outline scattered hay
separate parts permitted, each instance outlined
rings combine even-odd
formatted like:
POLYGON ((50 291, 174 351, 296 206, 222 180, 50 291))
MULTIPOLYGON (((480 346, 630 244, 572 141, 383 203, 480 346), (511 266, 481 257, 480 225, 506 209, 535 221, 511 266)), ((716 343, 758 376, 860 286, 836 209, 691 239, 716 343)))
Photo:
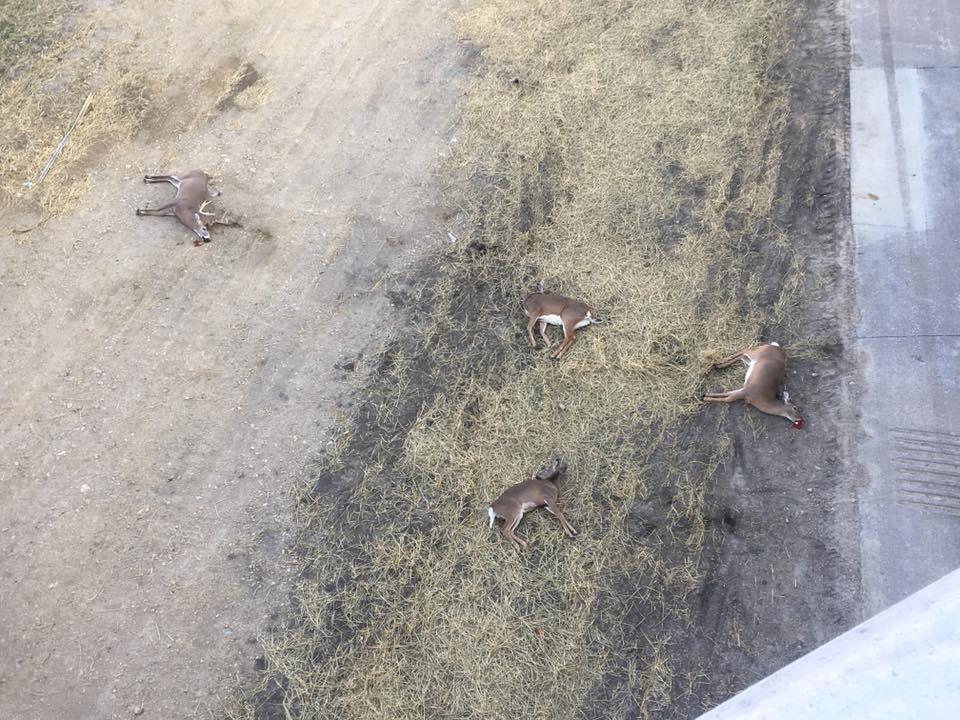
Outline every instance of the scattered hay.
MULTIPOLYGON (((708 670, 675 650, 692 621, 706 522, 703 495, 718 465, 729 456, 729 440, 719 429, 722 410, 699 405, 711 354, 728 354, 775 330, 789 334, 790 295, 798 269, 784 234, 771 223, 788 90, 778 72, 788 44, 786 0, 606 2, 488 0, 463 20, 463 35, 484 48, 480 75, 467 95, 460 171, 474 180, 469 235, 412 294, 418 328, 390 350, 353 423, 319 470, 302 506, 308 565, 297 591, 298 623, 266 640, 272 711, 307 718, 515 717, 518 707, 532 717, 646 717, 689 714, 708 670), (485 505, 507 486, 527 477, 557 452, 571 465, 560 487, 561 505, 581 536, 570 542, 547 513, 531 513, 519 528, 531 547, 520 557, 486 524, 485 505), (519 300, 540 277, 551 289, 587 300, 609 323, 586 330, 561 363, 527 347, 519 300)), ((711 374, 709 382, 734 384, 738 371, 711 374)), ((239 712, 254 715, 256 700, 239 712)))
POLYGON ((56 35, 64 30, 64 19, 76 12, 77 4, 66 0, 47 0, 40 2, 33 0, 5 0, 0 7, 0 80, 5 80, 29 63, 29 59, 49 45, 56 35))
POLYGON ((73 206, 89 187, 82 167, 97 152, 130 138, 138 126, 151 90, 141 74, 129 68, 130 46, 98 47, 95 40, 96 18, 61 17, 71 6, 67 3, 50 2, 36 5, 31 12, 17 13, 13 25, 0 24, 6 34, 0 49, 0 60, 7 59, 7 75, 0 89, 0 207, 15 199, 36 202, 46 215, 56 215, 73 206), (89 95, 93 97, 88 111, 84 113, 46 175, 41 179, 42 171, 89 95), (11 51, 21 53, 16 63, 8 63, 11 51))
POLYGON ((268 86, 252 63, 246 62, 239 66, 228 81, 226 86, 214 104, 214 111, 222 111, 228 108, 233 107, 244 110, 252 110, 263 105, 269 97, 270 92, 268 86))
POLYGON ((271 93, 269 86, 264 82, 260 82, 255 85, 247 88, 241 91, 234 96, 233 101, 233 105, 239 109, 249 111, 254 110, 262 106, 269 100, 271 93))

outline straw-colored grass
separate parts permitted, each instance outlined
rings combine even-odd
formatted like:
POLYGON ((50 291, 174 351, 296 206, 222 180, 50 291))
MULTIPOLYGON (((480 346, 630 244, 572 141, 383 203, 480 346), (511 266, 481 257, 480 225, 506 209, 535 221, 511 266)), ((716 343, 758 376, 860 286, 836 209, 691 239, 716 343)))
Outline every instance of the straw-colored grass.
POLYGON ((35 202, 45 214, 58 214, 71 207, 87 191, 86 161, 132 136, 140 121, 151 89, 143 74, 132 69, 130 44, 105 45, 95 38, 98 15, 77 14, 73 3, 51 0, 35 3, 14 0, 0 11, 0 98, 0 208, 12 201, 35 202), (46 175, 40 182, 40 173, 91 94, 93 102, 82 116, 46 175))
MULTIPOLYGON (((413 294, 418 320, 390 352, 349 430, 317 471, 317 487, 304 495, 304 546, 309 563, 296 592, 299 614, 292 629, 267 638, 269 677, 286 685, 283 703, 290 716, 310 718, 570 718, 664 717, 696 704, 696 689, 710 671, 675 651, 690 623, 705 532, 704 493, 730 442, 720 430, 721 407, 703 408, 698 401, 711 360, 788 326, 794 264, 787 240, 771 221, 788 92, 776 70, 785 57, 789 21, 786 0, 660 0, 656 2, 484 0, 463 21, 462 34, 483 49, 480 73, 465 99, 460 174, 470 178, 470 232, 413 294), (571 542, 547 513, 529 514, 519 528, 531 546, 520 556, 486 523, 485 506, 505 488, 530 476, 557 452, 571 465, 560 486, 561 505, 581 536, 571 542), (540 277, 551 289, 587 300, 609 322, 585 330, 562 362, 527 346, 520 299, 540 277)), ((733 386, 741 375, 735 370, 710 376, 710 385, 733 386)), ((239 712, 252 715, 259 697, 239 712)))

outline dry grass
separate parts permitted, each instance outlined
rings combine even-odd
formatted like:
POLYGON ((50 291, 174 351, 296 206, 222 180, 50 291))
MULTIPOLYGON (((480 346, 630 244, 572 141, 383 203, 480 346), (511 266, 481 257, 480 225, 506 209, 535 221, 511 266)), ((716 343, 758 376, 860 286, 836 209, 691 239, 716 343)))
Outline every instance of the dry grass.
POLYGON ((72 206, 88 187, 83 167, 88 159, 130 137, 138 126, 150 92, 142 75, 130 69, 131 46, 123 45, 102 46, 95 38, 98 17, 78 14, 73 3, 51 0, 41 3, 28 3, 16 0, 6 6, 0 24, 0 66, 6 70, 0 90, 0 207, 13 200, 37 203, 45 214, 58 214, 72 206), (89 111, 83 115, 46 177, 38 183, 40 172, 90 94, 94 97, 89 111))
POLYGON ((0 7, 0 79, 6 79, 22 70, 28 59, 46 47, 62 28, 64 16, 76 12, 77 3, 69 0, 47 0, 41 3, 34 0, 6 0, 0 7))
POLYGON ((265 80, 261 78, 259 73, 251 62, 241 63, 227 81, 226 86, 218 97, 209 113, 208 117, 229 107, 233 107, 243 110, 253 110, 265 104, 269 98, 270 90, 265 80))
MULTIPOLYGON (((410 300, 418 309, 418 332, 391 350, 351 429, 318 471, 317 488, 305 494, 304 527, 310 562, 297 591, 299 623, 267 640, 270 681, 284 683, 283 707, 291 716, 309 718, 497 718, 660 717, 696 703, 696 689, 709 671, 676 651, 688 628, 705 530, 704 497, 708 482, 729 451, 718 408, 702 409, 697 400, 712 359, 788 326, 792 276, 799 272, 786 239, 771 221, 786 108, 786 89, 775 71, 786 51, 786 0, 610 2, 487 0, 462 21, 463 35, 484 48, 481 73, 465 100, 462 169, 472 180, 471 233, 410 300), (581 536, 569 542, 549 514, 532 513, 519 528, 531 547, 520 557, 485 522, 484 507, 507 486, 528 477, 558 451, 570 462, 560 501, 581 536), (539 277, 555 290, 588 300, 609 324, 588 329, 560 364, 527 347, 519 299, 539 277)), ((238 713, 249 715, 280 700, 266 692, 238 713)), ((735 384, 736 370, 709 378, 716 385, 735 384)))

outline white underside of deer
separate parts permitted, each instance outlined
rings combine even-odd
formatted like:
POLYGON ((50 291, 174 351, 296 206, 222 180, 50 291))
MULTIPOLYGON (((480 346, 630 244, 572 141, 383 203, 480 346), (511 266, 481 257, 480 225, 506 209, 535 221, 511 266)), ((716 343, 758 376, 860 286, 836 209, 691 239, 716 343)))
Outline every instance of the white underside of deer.
POLYGON ((706 393, 703 397, 704 402, 721 403, 729 403, 741 400, 764 413, 781 416, 791 420, 793 427, 799 429, 803 427, 805 421, 797 408, 789 402, 789 396, 784 387, 785 377, 786 355, 778 343, 772 342, 757 347, 743 350, 715 364, 715 368, 726 368, 739 360, 747 365, 743 386, 737 390, 720 393, 706 393))
MULTIPOLYGON (((563 321, 559 315, 551 314, 546 315, 542 315, 537 318, 537 322, 543 322, 553 326, 563 326, 563 321)), ((574 329, 580 329, 596 322, 589 315, 589 310, 588 312, 588 316, 576 324, 574 325, 574 329)))

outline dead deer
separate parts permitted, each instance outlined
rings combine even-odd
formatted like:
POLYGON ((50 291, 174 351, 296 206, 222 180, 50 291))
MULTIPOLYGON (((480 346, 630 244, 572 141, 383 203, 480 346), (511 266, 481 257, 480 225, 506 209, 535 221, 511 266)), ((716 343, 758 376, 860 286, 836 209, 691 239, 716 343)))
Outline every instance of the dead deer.
POLYGON ((786 354, 777 342, 769 342, 757 347, 743 350, 713 365, 717 368, 725 368, 740 360, 748 366, 743 385, 740 389, 721 393, 705 393, 702 399, 706 402, 719 403, 731 403, 739 400, 765 413, 784 417, 791 421, 794 428, 801 429, 805 422, 797 407, 789 403, 789 396, 784 387, 785 378, 786 354))
POLYGON ((564 338, 557 350, 550 355, 554 359, 558 359, 566 352, 576 339, 576 330, 592 324, 604 322, 602 318, 593 316, 591 308, 579 301, 545 290, 542 280, 537 287, 537 291, 528 295, 521 304, 529 320, 527 328, 530 344, 535 347, 536 343, 533 333, 533 326, 538 323, 540 334, 548 348, 552 346, 545 332, 547 324, 563 326, 564 338))
POLYGON ((518 553, 527 546, 527 542, 515 535, 514 531, 526 513, 539 507, 545 506, 549 512, 557 517, 565 533, 571 538, 577 535, 577 531, 573 528, 564 516, 557 504, 558 490, 556 483, 560 476, 568 467, 561 457, 557 457, 549 464, 540 470, 534 478, 512 486, 502 493, 487 509, 491 529, 497 517, 504 520, 501 530, 502 534, 509 539, 518 553))
POLYGON ((176 216, 180 222, 196 235, 195 246, 210 241, 209 226, 217 223, 230 224, 222 218, 209 220, 205 218, 214 218, 214 214, 204 211, 212 198, 220 196, 222 192, 209 188, 209 176, 201 170, 192 170, 181 176, 172 175, 144 176, 144 183, 157 183, 168 182, 177 189, 175 199, 171 202, 156 208, 136 208, 136 216, 176 216))

